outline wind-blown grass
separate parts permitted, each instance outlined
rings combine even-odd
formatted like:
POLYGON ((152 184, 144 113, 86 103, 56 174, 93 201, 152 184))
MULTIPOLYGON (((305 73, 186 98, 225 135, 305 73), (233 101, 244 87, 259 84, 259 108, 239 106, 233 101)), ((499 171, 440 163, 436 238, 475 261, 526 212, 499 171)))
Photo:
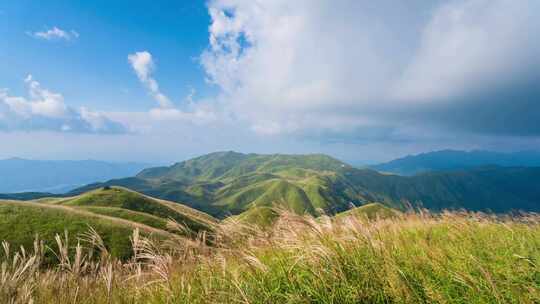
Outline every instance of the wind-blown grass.
POLYGON ((0 303, 26 303, 32 299, 35 303, 536 303, 540 302, 540 217, 536 215, 523 215, 515 218, 466 213, 446 213, 435 215, 425 213, 405 214, 394 218, 366 221, 353 216, 337 220, 326 217, 316 219, 282 212, 273 229, 262 231, 230 220, 217 228, 211 246, 200 234, 198 239, 188 240, 178 237, 157 244, 136 233, 132 236, 133 258, 126 262, 119 262, 108 255, 105 248, 99 246, 99 236, 89 232, 80 246, 70 247, 57 237, 58 246, 53 248, 60 259, 56 268, 43 269, 40 264, 43 248, 36 242, 35 249, 14 255, 13 251, 3 254, 0 276, 0 303), (97 251, 101 258, 95 259, 97 251))

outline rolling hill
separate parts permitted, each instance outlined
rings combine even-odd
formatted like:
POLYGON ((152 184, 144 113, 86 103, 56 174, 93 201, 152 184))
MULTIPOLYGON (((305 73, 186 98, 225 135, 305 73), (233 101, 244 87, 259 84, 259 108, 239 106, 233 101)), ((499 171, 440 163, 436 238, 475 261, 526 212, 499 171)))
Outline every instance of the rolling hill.
POLYGON ((132 251, 129 238, 136 227, 144 234, 159 237, 166 237, 168 233, 162 230, 129 220, 93 213, 86 210, 54 205, 50 205, 31 202, 5 201, 0 201, 0 240, 9 242, 12 247, 17 248, 21 246, 32 248, 33 241, 37 236, 46 242, 47 246, 55 247, 54 238, 55 234, 63 235, 68 230, 71 244, 76 244, 76 238, 82 234, 88 232, 90 226, 94 228, 102 237, 110 253, 115 257, 126 258, 130 256, 132 251))
POLYGON ((536 167, 540 166, 540 152, 528 151, 509 153, 504 153, 485 151, 471 151, 444 150, 408 156, 373 166, 370 168, 383 172, 401 175, 413 175, 427 172, 466 169, 482 166, 494 165, 508 167, 536 167))
POLYGON ((88 185, 65 195, 52 195, 44 193, 5 194, 4 199, 19 198, 29 201, 0 200, 0 240, 6 240, 15 245, 30 246, 37 232, 52 247, 54 235, 69 230, 73 242, 91 226, 102 235, 106 244, 113 255, 123 258, 130 257, 129 238, 133 229, 138 228, 145 234, 160 238, 173 236, 192 237, 201 231, 212 232, 219 223, 219 219, 233 218, 245 223, 268 227, 277 216, 276 207, 292 210, 297 213, 318 216, 322 214, 335 215, 340 219, 350 215, 362 218, 392 217, 408 207, 421 207, 436 211, 461 208, 501 213, 513 210, 540 211, 540 167, 508 167, 488 166, 465 169, 431 172, 407 176, 382 174, 371 169, 358 169, 325 155, 265 155, 218 152, 166 167, 146 169, 136 176, 88 185), (189 229, 179 231, 168 227, 169 218, 178 222, 189 229))
POLYGON ((211 232, 217 224, 217 220, 208 215, 180 204, 152 198, 127 189, 116 187, 107 187, 98 189, 72 197, 54 197, 38 199, 34 201, 0 201, 0 240, 5 240, 18 247, 21 245, 30 248, 37 233, 41 239, 45 240, 48 246, 53 246, 55 234, 63 235, 64 231, 68 231, 72 242, 83 233, 88 231, 91 226, 101 235, 111 254, 117 257, 126 258, 132 253, 129 237, 134 229, 138 228, 143 234, 163 238, 169 237, 173 234, 189 237, 193 237, 198 232, 204 231, 211 232), (171 219, 181 224, 188 229, 180 231, 168 228, 168 221, 171 219))
POLYGON ((185 226, 194 232, 212 229, 212 225, 216 223, 215 219, 203 213, 184 206, 180 204, 152 198, 125 188, 117 187, 104 187, 77 196, 46 201, 45 203, 49 204, 65 206, 81 209, 94 213, 112 216, 148 225, 159 229, 166 230, 166 223, 169 218, 185 226))
POLYGON ((117 185, 132 189, 151 196, 181 203, 220 218, 249 212, 251 218, 255 215, 253 210, 263 210, 276 205, 294 210, 299 213, 308 213, 316 216, 321 213, 334 214, 350 209, 352 205, 359 206, 374 202, 380 202, 390 207, 403 208, 410 206, 420 206, 434 210, 463 208, 474 210, 505 212, 513 210, 540 211, 540 186, 540 168, 487 166, 456 170, 433 172, 408 176, 382 174, 370 169, 358 169, 325 155, 272 155, 244 154, 233 152, 217 152, 182 162, 169 167, 150 168, 131 178, 111 180, 105 183, 94 184, 78 189, 76 193, 107 186, 117 185))

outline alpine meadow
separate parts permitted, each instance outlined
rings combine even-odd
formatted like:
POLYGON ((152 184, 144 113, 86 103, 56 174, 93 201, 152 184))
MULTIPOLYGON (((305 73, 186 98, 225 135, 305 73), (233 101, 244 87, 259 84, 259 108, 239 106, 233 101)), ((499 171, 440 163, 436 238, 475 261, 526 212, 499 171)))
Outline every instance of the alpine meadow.
POLYGON ((303 0, 89 1, 0 1, 0 268, 0 304, 84 304, 345 303, 540 304, 540 44, 535 37, 540 30, 540 1, 528 0, 355 1, 303 0))

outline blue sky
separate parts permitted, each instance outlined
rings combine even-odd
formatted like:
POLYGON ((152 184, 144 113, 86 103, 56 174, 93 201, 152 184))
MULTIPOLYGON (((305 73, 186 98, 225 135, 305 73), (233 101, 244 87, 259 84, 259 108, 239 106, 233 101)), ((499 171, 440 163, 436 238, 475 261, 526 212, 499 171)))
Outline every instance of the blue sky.
POLYGON ((209 87, 204 81, 204 72, 197 62, 197 58, 206 47, 208 39, 207 30, 210 20, 203 1, 167 1, 153 6, 144 1, 51 1, 44 5, 39 1, 4 1, 0 7, 3 12, 1 22, 0 60, 5 64, 0 75, 0 83, 20 94, 24 92, 23 78, 30 74, 47 86, 59 91, 77 107, 90 103, 103 111, 120 110, 144 110, 152 105, 127 64, 127 54, 140 50, 148 50, 164 64, 159 66, 160 85, 172 96, 183 99, 193 87, 200 94, 207 94, 209 87), (52 26, 65 30, 75 30, 80 36, 72 41, 46 41, 31 37, 25 33, 49 30, 52 26))
POLYGON ((0 158, 15 156, 42 159, 93 159, 171 162, 218 150, 266 153, 327 153, 357 164, 382 161, 407 154, 447 148, 509 151, 540 149, 540 88, 540 41, 532 39, 540 29, 540 2, 532 0, 514 1, 497 0, 393 1, 261 0, 161 1, 49 1, 0 1, 0 141, 7 144, 0 149, 0 158))

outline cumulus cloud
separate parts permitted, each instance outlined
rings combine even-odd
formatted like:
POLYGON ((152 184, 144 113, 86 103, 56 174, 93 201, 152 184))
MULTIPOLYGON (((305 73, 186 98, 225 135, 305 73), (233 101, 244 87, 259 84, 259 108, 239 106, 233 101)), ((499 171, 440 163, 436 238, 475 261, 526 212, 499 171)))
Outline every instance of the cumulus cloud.
POLYGON ((417 51, 397 85, 396 97, 412 100, 426 100, 443 99, 488 88, 499 87, 517 77, 523 78, 540 65, 540 42, 530 38, 540 30, 540 21, 538 17, 539 1, 468 0, 451 2, 438 8, 429 22, 423 30, 417 51))
POLYGON ((198 125, 214 122, 218 119, 217 109, 207 102, 196 103, 193 99, 196 93, 193 88, 185 98, 185 102, 181 108, 175 106, 166 95, 162 93, 157 82, 152 76, 152 74, 156 67, 151 53, 147 51, 142 51, 128 55, 128 60, 132 68, 135 72, 138 78, 158 104, 158 106, 149 110, 147 119, 148 118, 154 121, 177 121, 192 123, 198 125))
POLYGON ((252 130, 262 134, 343 134, 352 135, 379 134, 383 139, 398 136, 403 128, 421 130, 426 128, 451 129, 461 128, 465 132, 522 135, 510 125, 524 118, 517 115, 527 108, 527 123, 520 122, 521 129, 535 130, 531 124, 540 116, 540 106, 540 92, 534 88, 540 66, 540 43, 532 38, 540 29, 540 2, 532 0, 516 1, 494 0, 414 1, 399 4, 394 1, 378 1, 376 5, 368 1, 279 0, 267 1, 233 0, 214 0, 209 3, 209 12, 212 21, 209 30, 209 47, 200 57, 209 81, 219 87, 228 110, 251 125, 252 130), (469 113, 475 113, 468 124, 463 124, 460 114, 469 113), (523 90, 533 95, 523 101, 515 100, 523 90), (503 114, 495 110, 499 105, 506 110, 503 114))
POLYGON ((68 40, 66 41, 74 40, 78 38, 79 38, 79 33, 77 31, 73 30, 68 31, 64 30, 61 29, 56 26, 52 28, 44 31, 28 32, 29 35, 33 37, 38 39, 51 40, 68 40))
POLYGON ((150 53, 146 51, 141 51, 143 52, 138 52, 128 55, 128 60, 140 81, 147 89, 149 93, 158 103, 160 107, 164 108, 168 108, 172 107, 172 104, 168 97, 161 93, 159 86, 157 82, 152 76, 152 74, 155 68, 155 64, 152 57, 150 53))
POLYGON ((0 89, 0 129, 12 131, 17 130, 44 130, 66 132, 89 133, 123 133, 127 131, 125 127, 119 123, 111 120, 103 113, 92 111, 84 107, 78 110, 70 107, 64 102, 64 98, 62 94, 56 93, 42 87, 40 83, 35 80, 30 75, 25 78, 25 83, 28 89, 28 97, 14 96, 10 95, 8 89, 0 89))

